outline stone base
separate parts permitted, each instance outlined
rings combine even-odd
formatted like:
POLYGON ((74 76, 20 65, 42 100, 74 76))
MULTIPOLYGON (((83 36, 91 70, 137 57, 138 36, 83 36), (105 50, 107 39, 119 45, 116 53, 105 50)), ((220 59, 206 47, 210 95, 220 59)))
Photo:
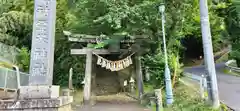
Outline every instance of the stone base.
POLYGON ((3 99, 17 99, 18 95, 18 90, 7 89, 1 88, 0 88, 0 100, 3 99))
POLYGON ((74 91, 69 89, 62 89, 61 92, 62 93, 61 96, 71 96, 74 91))
POLYGON ((20 87, 20 91, 19 98, 22 99, 42 99, 57 98, 59 97, 60 87, 58 86, 53 86, 55 85, 49 86, 42 86, 38 85, 40 86, 22 86, 20 87))
POLYGON ((15 111, 72 111, 71 106, 72 101, 73 103, 73 97, 71 96, 62 96, 58 98, 46 99, 36 99, 20 100, 16 101, 12 100, 2 100, 0 106, 0 111, 14 110, 15 111))

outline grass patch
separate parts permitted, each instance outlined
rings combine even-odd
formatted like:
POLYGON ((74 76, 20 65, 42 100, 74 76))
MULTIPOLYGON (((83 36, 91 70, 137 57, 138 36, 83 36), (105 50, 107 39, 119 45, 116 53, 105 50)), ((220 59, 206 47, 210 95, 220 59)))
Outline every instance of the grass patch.
POLYGON ((150 85, 144 85, 144 91, 146 92, 150 92, 154 90, 154 87, 150 85))
POLYGON ((231 71, 228 69, 224 68, 220 70, 225 74, 236 76, 240 77, 240 74, 236 72, 231 71))
MULTIPOLYGON (((200 94, 193 88, 185 85, 181 83, 178 83, 173 90, 174 92, 174 104, 168 107, 165 107, 164 110, 165 111, 220 111, 218 110, 214 110, 209 106, 207 105, 205 101, 201 99, 200 94)), ((109 101, 109 102, 118 100, 122 102, 123 101, 129 102, 130 101, 136 101, 132 99, 127 97, 123 94, 118 94, 116 95, 100 96, 92 98, 98 101, 109 101)), ((83 97, 83 93, 82 90, 78 90, 73 93, 74 99, 73 105, 77 106, 82 104, 83 97)), ((150 92, 154 90, 152 86, 147 85, 144 87, 146 92, 150 92)), ((165 93, 163 89, 162 93, 163 95, 163 102, 164 102, 166 101, 164 95, 165 97, 165 93)), ((224 109, 224 110, 221 111, 228 111, 225 105, 220 106, 224 109)), ((152 111, 154 111, 156 110, 154 106, 152 106, 152 111)), ((163 105, 166 106, 165 103, 163 105)))
POLYGON ((198 92, 192 88, 189 87, 180 83, 181 84, 178 84, 174 90, 174 104, 166 108, 164 108, 164 111, 216 111, 218 110, 214 110, 209 106, 208 106, 204 100, 202 100, 198 92))
POLYGON ((76 90, 72 93, 73 97, 73 105, 81 105, 83 102, 83 91, 81 90, 76 90))
MULTIPOLYGON (((226 74, 236 76, 240 76, 240 73, 239 73, 235 71, 230 71, 230 69, 226 68, 222 68, 221 71, 226 74)), ((233 63, 229 64, 229 66, 233 67, 237 67, 237 65, 234 61, 233 63)))
POLYGON ((231 73, 230 70, 229 70, 225 68, 221 69, 222 72, 226 74, 231 73))

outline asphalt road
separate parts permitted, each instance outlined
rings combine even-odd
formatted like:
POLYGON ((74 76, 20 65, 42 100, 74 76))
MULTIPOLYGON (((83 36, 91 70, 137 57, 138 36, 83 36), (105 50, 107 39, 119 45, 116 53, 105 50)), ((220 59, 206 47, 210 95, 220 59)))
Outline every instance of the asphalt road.
MULTIPOLYGON (((225 103, 227 105, 233 109, 237 111, 240 111, 240 77, 232 76, 233 75, 228 75, 223 73, 222 70, 224 68, 224 64, 223 63, 221 64, 216 64, 216 72, 218 84, 219 91, 219 95, 221 102, 225 103)), ((204 71, 204 66, 195 66, 197 67, 185 68, 184 71, 186 72, 198 75, 200 75, 204 74, 205 70, 204 71)))

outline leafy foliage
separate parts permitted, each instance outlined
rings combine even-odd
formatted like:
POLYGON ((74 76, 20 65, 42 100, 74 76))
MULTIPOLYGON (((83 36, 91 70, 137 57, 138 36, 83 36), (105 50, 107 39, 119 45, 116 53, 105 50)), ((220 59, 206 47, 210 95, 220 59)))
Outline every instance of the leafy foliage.
POLYGON ((9 45, 15 45, 19 47, 22 46, 27 46, 29 49, 30 45, 31 37, 32 18, 31 14, 26 13, 19 11, 10 11, 6 13, 3 13, 1 18, 0 19, 0 31, 1 39, 0 37, 1 42, 3 42, 9 45))
POLYGON ((239 5, 240 1, 238 0, 234 0, 231 2, 230 0, 228 3, 229 5, 230 6, 225 9, 226 14, 225 12, 225 18, 227 30, 229 35, 229 39, 231 43, 232 47, 231 57, 235 59, 237 62, 239 68, 240 66, 240 55, 239 57, 240 53, 240 18, 239 14, 240 16, 239 10, 240 12, 240 3, 239 5))
MULTIPOLYGON (((29 52, 26 50, 31 48, 32 27, 33 15, 33 6, 34 0, 9 0, 5 1, 1 1, 0 6, 1 4, 0 17, 0 41, 4 43, 13 46, 17 46, 18 48, 27 47, 22 49, 18 57, 19 58, 18 65, 22 67, 24 71, 28 71, 29 63, 29 52)), ((82 77, 80 72, 83 72, 83 64, 82 63, 83 59, 78 57, 71 57, 69 51, 71 44, 67 43, 67 39, 62 33, 63 29, 70 24, 70 21, 73 22, 74 18, 69 12, 68 14, 67 0, 57 0, 57 18, 55 52, 55 56, 54 83, 57 84, 66 85, 68 78, 68 70, 71 66, 75 69, 74 79, 74 84, 79 86, 81 85, 82 77)))
POLYGON ((30 53, 28 49, 23 47, 23 49, 22 47, 18 55, 17 56, 18 64, 19 68, 26 72, 30 71, 29 70, 30 62, 30 53))
MULTIPOLYGON (((146 55, 142 58, 145 68, 147 68, 150 74, 150 80, 151 78, 150 84, 156 88, 159 88, 164 87, 165 82, 164 75, 165 63, 164 58, 164 54, 160 52, 154 55, 146 55)), ((170 70, 172 78, 174 78, 174 73, 176 74, 175 76, 175 80, 176 79, 180 77, 181 77, 182 71, 182 64, 179 63, 179 59, 176 54, 170 53, 168 60, 170 70)))
POLYGON ((150 76, 150 80, 152 81, 150 81, 153 86, 158 88, 164 86, 164 65, 165 67, 164 61, 164 57, 162 53, 158 53, 160 54, 156 54, 155 56, 147 55, 143 57, 143 60, 145 68, 149 69, 148 70, 148 73, 152 74, 150 76))
MULTIPOLYGON (((72 1, 68 0, 57 0, 57 11, 56 34, 55 48, 54 81, 55 84, 67 85, 68 71, 71 66, 74 70, 74 83, 76 86, 80 86, 83 79, 84 67, 85 59, 82 57, 78 57, 70 55, 70 49, 74 44, 68 42, 67 38, 62 34, 63 30, 68 30, 72 32, 79 33, 97 35, 109 35, 112 39, 91 47, 98 48, 102 48, 107 44, 115 44, 114 40, 120 39, 116 35, 147 35, 150 42, 144 42, 140 44, 142 49, 148 49, 147 55, 143 55, 144 65, 149 67, 152 74, 152 78, 156 78, 156 82, 161 82, 154 84, 163 85, 163 75, 164 63, 161 50, 162 43, 161 34, 161 17, 158 10, 158 7, 162 0, 141 0, 143 1, 135 0, 122 0, 118 1, 112 0, 80 0, 82 1, 76 0, 72 1)), ((167 44, 169 56, 169 62, 172 73, 177 69, 182 68, 177 59, 179 53, 183 51, 180 41, 183 38, 187 36, 193 37, 201 39, 200 28, 200 21, 198 0, 184 0, 180 1, 174 0, 168 0, 165 2, 166 6, 166 30, 167 44)), ((34 0, 9 0, 5 3, 1 3, 0 18, 0 41, 6 44, 16 46, 20 48, 25 47, 30 50, 31 46, 31 38, 33 10, 33 6, 34 0)), ((222 41, 220 32, 224 29, 221 28, 223 20, 215 11, 212 4, 210 4, 210 17, 214 43, 217 48, 222 41)), ((27 51, 23 49, 22 56, 22 60, 27 60, 18 62, 24 67, 22 68, 27 68, 27 62, 28 58, 26 57, 27 51)), ((180 73, 181 69, 176 72, 180 73)))

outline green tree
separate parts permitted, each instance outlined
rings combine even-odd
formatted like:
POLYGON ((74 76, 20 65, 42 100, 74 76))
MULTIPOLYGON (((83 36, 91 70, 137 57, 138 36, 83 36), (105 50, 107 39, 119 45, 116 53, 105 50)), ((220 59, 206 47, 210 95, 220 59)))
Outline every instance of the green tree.
POLYGON ((238 0, 234 0, 231 2, 232 1, 227 2, 230 4, 228 8, 226 8, 226 15, 225 22, 226 20, 227 29, 229 36, 232 47, 231 57, 235 59, 237 62, 238 67, 240 67, 240 12, 239 14, 240 10, 240 1, 238 0))
MULTIPOLYGON (((54 83, 57 84, 66 85, 68 77, 67 74, 70 67, 72 66, 76 73, 74 76, 75 85, 80 85, 83 76, 84 62, 84 58, 71 56, 69 51, 72 45, 63 34, 63 30, 68 30, 72 32, 87 34, 98 35, 104 34, 113 37, 110 39, 116 39, 114 35, 120 34, 133 35, 147 35, 149 41, 144 42, 140 44, 142 48, 147 50, 151 54, 143 55, 149 57, 149 59, 143 60, 146 66, 157 67, 163 63, 161 56, 162 37, 161 32, 161 18, 158 11, 158 7, 162 0, 154 0, 156 1, 144 0, 141 1, 137 0, 122 0, 118 1, 112 0, 98 0, 100 1, 92 0, 74 0, 74 3, 67 0, 57 0, 57 15, 56 30, 55 53, 54 76, 54 83), (155 63, 150 60, 150 57, 156 58, 155 63), (147 64, 149 60, 152 64, 147 64)), ((166 0, 166 26, 167 42, 169 51, 170 61, 172 60, 171 57, 177 57, 182 50, 180 40, 187 36, 195 37, 200 39, 200 22, 198 0, 184 0, 180 1, 176 0, 166 0)), ((10 0, 2 5, 1 3, 0 18, 0 41, 6 44, 14 45, 20 48, 24 47, 31 48, 31 43, 33 8, 33 0, 10 0)), ((213 36, 213 40, 218 42, 221 41, 219 32, 223 31, 220 27, 222 23, 222 18, 217 15, 211 4, 210 17, 213 36)), ((155 71, 155 74, 162 74, 162 67, 156 69, 152 68, 152 71, 155 71)), ((171 69, 173 69, 175 65, 171 65, 171 69)))
POLYGON ((14 45, 18 47, 26 46, 26 47, 30 48, 31 44, 30 44, 31 39, 32 21, 32 15, 24 12, 18 11, 8 11, 10 12, 3 13, 1 17, 0 18, 0 35, 3 35, 0 37, 0 41, 5 43, 6 44, 10 45, 14 45))
MULTIPOLYGON (((0 11, 0 42, 13 46, 17 46, 19 48, 26 47, 27 49, 31 49, 32 26, 34 4, 34 0, 8 0, 6 1, 1 1, 0 6, 1 4, 0 11)), ((72 67, 77 70, 74 72, 82 72, 83 67, 82 63, 82 59, 78 57, 72 57, 69 53, 70 48, 71 44, 68 43, 62 32, 68 26, 71 21, 72 24, 74 20, 69 12, 67 4, 68 0, 57 0, 57 12, 56 33, 55 54, 54 83, 57 84, 66 85, 68 77, 67 78, 68 68, 72 67)), ((29 62, 29 52, 24 48, 18 56, 19 60, 18 64, 22 67, 24 71, 28 72, 29 62)), ((80 84, 82 79, 81 73, 76 73, 74 78, 75 82, 74 84, 80 84)))

